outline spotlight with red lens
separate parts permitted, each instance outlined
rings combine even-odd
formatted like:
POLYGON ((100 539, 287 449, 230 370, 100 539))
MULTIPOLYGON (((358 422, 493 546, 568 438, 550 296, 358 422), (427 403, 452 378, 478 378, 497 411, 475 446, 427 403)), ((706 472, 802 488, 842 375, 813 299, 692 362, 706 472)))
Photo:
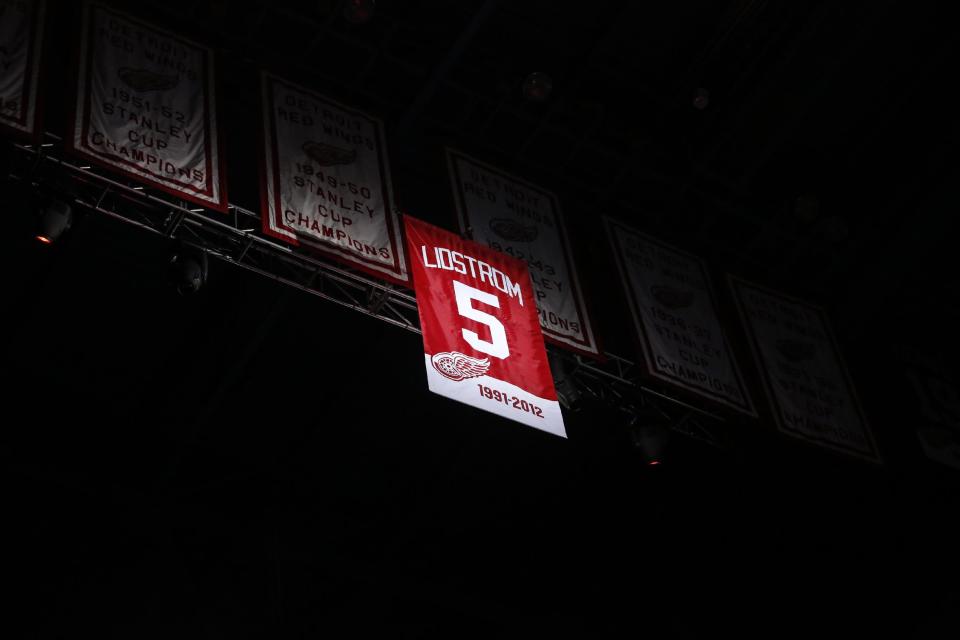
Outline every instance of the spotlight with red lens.
POLYGON ((343 13, 346 20, 354 24, 362 24, 370 21, 374 14, 375 4, 375 0, 347 0, 343 13))
POLYGON ((671 429, 669 417, 652 407, 645 406, 632 409, 628 425, 629 434, 635 451, 645 465, 650 466, 660 466, 668 443, 671 429))
POLYGON ((526 100, 530 102, 542 102, 548 99, 552 90, 552 79, 546 74, 542 72, 533 72, 527 76, 523 83, 522 88, 523 94, 526 100))
POLYGON ((72 209, 70 205, 60 200, 51 200, 42 204, 39 209, 37 234, 36 239, 44 244, 52 244, 68 231, 72 224, 73 216, 72 209))

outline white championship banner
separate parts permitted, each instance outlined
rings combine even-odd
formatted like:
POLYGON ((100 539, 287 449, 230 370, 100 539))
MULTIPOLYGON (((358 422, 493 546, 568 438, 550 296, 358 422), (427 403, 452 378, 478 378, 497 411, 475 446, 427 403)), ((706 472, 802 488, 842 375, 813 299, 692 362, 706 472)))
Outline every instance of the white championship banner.
POLYGON ((37 102, 45 3, 41 0, 0 0, 0 124, 28 137, 32 137, 37 134, 38 111, 37 102))
POLYGON ((648 374, 656 378, 749 415, 756 416, 752 402, 719 320, 711 284, 703 261, 699 258, 662 243, 605 216, 604 221, 635 324, 639 335, 648 374))
POLYGON ((554 343, 592 355, 598 354, 598 349, 586 308, 564 222, 557 199, 552 193, 452 149, 447 149, 447 155, 461 231, 473 240, 527 262, 533 282, 540 322, 544 335, 554 343))
POLYGON ((824 311, 818 307, 749 282, 729 276, 732 291, 780 430, 788 435, 832 449, 879 463, 881 459, 848 373, 841 357, 824 311))
POLYGON ((960 386, 948 369, 942 365, 940 359, 951 360, 946 351, 939 353, 937 358, 926 356, 910 348, 900 347, 897 351, 899 360, 905 363, 905 376, 914 393, 915 402, 910 405, 910 415, 915 424, 919 441, 924 452, 929 459, 960 470, 960 386))
POLYGON ((92 161, 125 174, 178 197, 210 208, 225 211, 227 203, 216 116, 213 50, 97 4, 84 4, 83 12, 77 99, 69 142, 72 150, 92 161))
POLYGON ((377 276, 405 283, 408 278, 397 213, 395 209, 383 128, 380 120, 330 100, 310 90, 264 72, 262 79, 264 162, 261 215, 264 233, 296 245, 304 244, 377 276))

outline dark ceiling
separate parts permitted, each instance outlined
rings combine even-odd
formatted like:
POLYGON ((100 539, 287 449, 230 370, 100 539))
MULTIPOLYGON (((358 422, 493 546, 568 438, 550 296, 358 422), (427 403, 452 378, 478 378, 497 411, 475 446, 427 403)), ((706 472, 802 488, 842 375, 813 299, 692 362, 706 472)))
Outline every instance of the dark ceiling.
MULTIPOLYGON (((879 469, 778 439, 766 425, 732 425, 737 446, 724 451, 677 439, 664 468, 647 470, 633 456, 615 416, 600 405, 569 416, 569 442, 524 429, 429 394, 421 377, 419 337, 216 262, 207 287, 194 297, 179 297, 165 281, 169 245, 106 218, 83 216, 61 244, 45 248, 32 244, 14 204, 4 254, 5 315, 3 455, 10 582, 23 638, 97 633, 107 637, 292 637, 392 635, 401 637, 662 635, 676 637, 842 632, 926 638, 957 623, 957 477, 922 460, 913 434, 916 408, 907 397, 894 346, 916 349, 955 369, 960 301, 953 263, 957 125, 951 91, 956 73, 955 25, 937 5, 912 2, 498 2, 380 1, 369 24, 346 23, 341 2, 140 1, 121 7, 217 47, 231 202, 257 208, 257 68, 264 66, 380 116, 386 121, 397 197, 404 211, 453 229, 455 221, 441 149, 450 144, 542 184, 560 194, 608 347, 632 357, 631 331, 605 253, 599 215, 613 215, 707 258, 717 275, 731 271, 828 306, 888 463, 879 469), (524 102, 520 84, 535 69, 550 74, 554 91, 543 103, 524 102), (692 103, 701 87, 710 93, 706 109, 692 103)), ((45 123, 50 132, 63 132, 77 8, 71 3, 51 3, 45 123)))
POLYGON ((958 135, 948 81, 957 60, 951 26, 935 3, 887 2, 754 2, 593 3, 380 1, 371 23, 351 24, 343 19, 343 1, 247 3, 242 10, 227 2, 136 2, 135 10, 219 47, 226 105, 233 199, 254 209, 256 180, 248 180, 238 165, 257 166, 249 129, 256 120, 256 68, 266 66, 381 116, 388 124, 399 202, 409 212, 450 224, 439 150, 444 143, 459 146, 557 190, 574 225, 583 226, 589 238, 599 213, 629 219, 653 233, 705 255, 721 266, 838 307, 841 323, 888 313, 898 299, 945 308, 956 321, 958 289, 935 284, 946 265, 951 217, 939 213, 953 202, 946 190, 957 170, 951 152, 958 135), (553 79, 553 94, 545 103, 524 102, 520 88, 525 77, 537 69, 553 79), (709 92, 708 107, 697 110, 692 101, 701 87, 709 92))

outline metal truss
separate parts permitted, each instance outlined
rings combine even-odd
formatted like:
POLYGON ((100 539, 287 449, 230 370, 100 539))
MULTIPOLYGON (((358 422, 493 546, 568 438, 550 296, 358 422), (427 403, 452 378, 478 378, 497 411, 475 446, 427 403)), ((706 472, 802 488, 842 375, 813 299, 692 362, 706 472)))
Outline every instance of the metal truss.
MULTIPOLYGON (((227 216, 200 208, 161 193, 147 193, 143 187, 123 181, 63 155, 61 138, 48 133, 42 145, 14 144, 21 160, 9 177, 41 191, 50 189, 47 173, 56 171, 55 193, 47 193, 70 201, 73 205, 204 252, 217 259, 406 330, 421 334, 416 298, 413 292, 264 237, 259 213, 230 203, 227 216)), ((575 394, 583 394, 630 415, 641 406, 659 413, 674 431, 720 448, 727 448, 728 432, 725 418, 642 384, 639 365, 628 359, 605 351, 597 361, 558 348, 550 347, 551 358, 563 363, 566 384, 574 384, 575 394)))

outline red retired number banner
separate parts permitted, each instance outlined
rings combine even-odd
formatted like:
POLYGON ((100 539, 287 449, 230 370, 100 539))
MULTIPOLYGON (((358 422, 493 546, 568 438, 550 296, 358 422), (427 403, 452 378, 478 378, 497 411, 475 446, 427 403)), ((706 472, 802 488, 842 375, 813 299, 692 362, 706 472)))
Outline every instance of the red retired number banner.
POLYGON ((428 385, 432 392, 566 438, 564 426, 545 350, 533 288, 526 263, 413 218, 405 217, 406 236, 423 334, 428 385))
POLYGON ((214 209, 226 211, 227 205, 223 170, 221 166, 216 118, 213 50, 99 5, 88 3, 84 5, 76 104, 69 143, 72 150, 93 161, 181 198, 214 209))

